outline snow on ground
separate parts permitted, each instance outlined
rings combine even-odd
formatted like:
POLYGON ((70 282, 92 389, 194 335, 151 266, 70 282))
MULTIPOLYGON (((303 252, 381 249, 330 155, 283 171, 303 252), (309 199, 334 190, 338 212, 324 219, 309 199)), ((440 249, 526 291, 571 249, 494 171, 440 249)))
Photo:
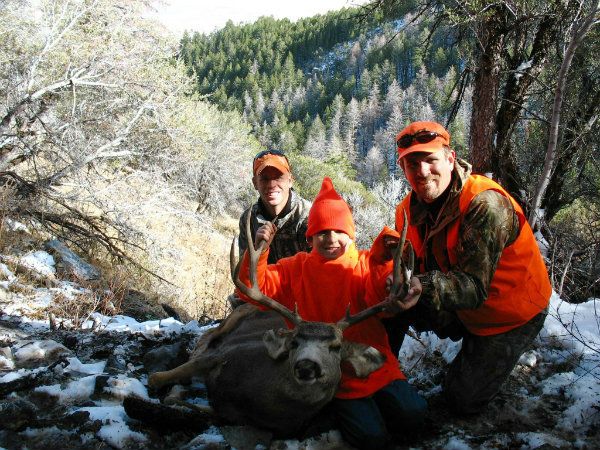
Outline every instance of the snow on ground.
MULTIPOLYGON (((457 419, 436 412, 444 366, 452 360, 460 349, 460 344, 425 332, 416 339, 406 338, 399 360, 411 381, 430 402, 436 424, 422 442, 411 443, 412 448, 468 449, 473 448, 597 448, 600 424, 600 331, 597 298, 579 305, 569 304, 553 294, 549 315, 534 349, 524 354, 512 375, 503 401, 495 402, 490 413, 473 419, 457 419)), ((49 322, 18 314, 29 310, 31 297, 12 292, 7 301, 5 285, 0 287, 0 299, 0 347, 10 347, 16 366, 6 354, 0 354, 0 390, 7 404, 14 405, 25 401, 23 392, 7 392, 6 387, 37 376, 41 382, 32 391, 33 399, 41 395, 52 399, 53 408, 62 408, 70 414, 85 413, 99 425, 81 427, 87 432, 71 433, 69 448, 77 448, 73 442, 88 443, 95 439, 115 448, 157 448, 156 438, 127 415, 122 404, 123 398, 132 395, 158 403, 146 389, 147 376, 140 361, 133 358, 133 350, 140 357, 144 355, 146 343, 160 344, 160 340, 169 337, 174 342, 182 335, 200 335, 212 326, 200 326, 195 320, 184 325, 173 318, 141 322, 126 316, 107 317, 95 313, 72 340, 69 348, 46 336, 34 337, 49 331, 49 322), (104 339, 113 339, 116 335, 120 342, 107 341, 108 347, 84 358, 70 349, 91 347, 104 339), (59 377, 62 381, 54 384, 48 374, 59 377), (35 361, 47 361, 36 366, 35 361)), ((0 430, 0 446, 11 440, 30 442, 29 448, 43 448, 50 438, 66 432, 52 423, 33 424, 34 418, 30 426, 14 426, 10 433, 0 430)), ((344 448, 338 432, 333 431, 318 438, 301 442, 291 440, 277 442, 277 449, 296 449, 344 448)), ((185 448, 229 448, 222 430, 213 426, 189 436, 185 448)), ((51 295, 39 288, 35 296, 51 295)), ((0 421, 5 419, 2 406, 0 410, 0 421)), ((65 292, 74 286, 64 285, 65 292)))

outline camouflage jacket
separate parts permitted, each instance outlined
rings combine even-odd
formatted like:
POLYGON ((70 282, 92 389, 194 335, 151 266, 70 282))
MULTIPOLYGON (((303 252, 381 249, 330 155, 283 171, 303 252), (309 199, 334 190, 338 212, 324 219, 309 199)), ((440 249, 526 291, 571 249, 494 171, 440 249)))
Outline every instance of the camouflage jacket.
MULTIPOLYGON (((276 234, 270 246, 270 250, 268 260, 268 264, 272 264, 276 262, 281 258, 291 256, 301 251, 310 251, 305 235, 307 228, 308 215, 311 205, 311 203, 298 195, 291 188, 288 202, 274 223, 277 228, 276 234)), ((251 231, 253 240, 258 228, 269 220, 268 215, 264 209, 260 197, 257 202, 245 211, 240 218, 239 226, 240 230, 238 243, 239 247, 240 255, 248 248, 248 241, 245 230, 245 226, 247 215, 251 213, 251 231)))
POLYGON ((411 195, 411 224, 418 226, 420 236, 424 236, 425 253, 422 261, 417 261, 415 267, 424 266, 424 272, 418 276, 423 286, 422 301, 430 308, 449 311, 464 309, 473 309, 481 306, 488 296, 488 290, 502 252, 509 245, 514 242, 519 233, 519 221, 510 200, 498 192, 491 190, 483 191, 474 198, 464 216, 460 217, 459 199, 462 188, 471 173, 471 165, 464 160, 456 159, 449 192, 436 217, 433 217, 426 204, 419 201, 416 195, 411 195), (450 267, 446 244, 448 228, 459 216, 461 221, 458 242, 456 250, 457 262, 450 271, 442 272, 439 267, 450 267))

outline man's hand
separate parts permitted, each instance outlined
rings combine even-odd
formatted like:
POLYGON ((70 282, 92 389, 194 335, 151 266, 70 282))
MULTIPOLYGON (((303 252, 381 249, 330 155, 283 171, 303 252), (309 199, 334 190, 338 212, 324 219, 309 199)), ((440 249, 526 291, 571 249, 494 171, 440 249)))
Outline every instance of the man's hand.
POLYGON ((255 248, 258 248, 262 241, 266 242, 263 251, 267 249, 271 243, 274 237, 277 230, 276 226, 271 222, 267 222, 259 228, 256 233, 255 240, 255 248))
MULTIPOLYGON (((416 276, 411 277, 409 290, 404 298, 399 297, 389 294, 387 300, 391 303, 391 307, 387 310, 393 313, 398 313, 403 312, 415 306, 419 299, 422 292, 422 286, 419 279, 416 276)), ((391 285, 391 278, 390 283, 391 285)))

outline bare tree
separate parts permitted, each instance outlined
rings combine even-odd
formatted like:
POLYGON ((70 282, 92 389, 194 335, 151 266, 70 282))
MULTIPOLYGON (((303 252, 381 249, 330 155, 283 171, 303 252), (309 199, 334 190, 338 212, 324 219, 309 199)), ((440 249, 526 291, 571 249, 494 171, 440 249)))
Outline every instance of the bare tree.
POLYGON ((597 0, 592 0, 590 5, 591 9, 585 17, 580 18, 580 14, 583 14, 583 8, 586 4, 582 2, 580 11, 576 16, 571 29, 571 37, 564 54, 562 63, 559 72, 550 122, 550 128, 546 156, 543 169, 533 198, 528 220, 532 228, 535 229, 538 221, 542 218, 539 209, 544 195, 551 179, 551 173, 554 168, 556 157, 561 111, 567 79, 567 75, 577 48, 585 36, 589 31, 598 21, 597 17, 599 5, 597 0))
POLYGON ((144 215, 132 213, 143 206, 153 210, 188 209, 187 214, 195 212, 185 202, 196 202, 196 210, 237 214, 248 201, 251 190, 247 163, 258 147, 256 140, 248 138, 249 130, 236 113, 222 113, 191 94, 192 84, 181 62, 175 59, 176 41, 155 23, 143 17, 147 4, 144 0, 134 0, 123 3, 115 0, 98 0, 75 2, 64 0, 32 2, 7 0, 0 11, 0 186, 12 186, 15 193, 10 213, 34 220, 52 233, 86 249, 101 247, 114 256, 125 259, 151 242, 147 225, 134 220, 144 215))

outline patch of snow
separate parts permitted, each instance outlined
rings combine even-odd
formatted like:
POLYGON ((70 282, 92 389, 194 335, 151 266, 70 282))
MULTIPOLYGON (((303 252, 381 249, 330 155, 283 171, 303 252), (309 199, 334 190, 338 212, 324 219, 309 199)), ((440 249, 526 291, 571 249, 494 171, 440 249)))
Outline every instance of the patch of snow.
POLYGON ((571 404, 564 412, 563 416, 559 421, 558 426, 565 430, 587 429, 591 423, 599 421, 597 408, 600 403, 600 379, 587 376, 573 372, 557 373, 544 381, 543 392, 547 394, 559 396, 563 395, 570 400, 571 404))
POLYGON ((55 261, 53 257, 48 253, 40 250, 41 251, 36 251, 23 256, 18 260, 22 265, 40 274, 47 276, 53 276, 56 272, 55 265, 55 261))
POLYGON ((543 257, 547 258, 550 247, 550 246, 548 242, 540 231, 538 231, 534 233, 534 234, 538 247, 543 257))
POLYGON ((46 369, 43 368, 31 369, 33 370, 25 369, 19 369, 15 371, 6 374, 0 377, 0 383, 8 383, 18 379, 26 376, 33 375, 46 369))
POLYGON ((514 75, 517 80, 518 80, 523 76, 523 72, 532 67, 532 60, 528 60, 530 61, 525 61, 521 63, 515 71, 514 75))
POLYGON ((80 362, 78 358, 74 357, 70 357, 66 360, 70 363, 63 369, 67 372, 77 373, 91 375, 104 373, 103 372, 106 365, 106 361, 102 361, 95 363, 84 364, 80 362))
POLYGON ((70 382, 64 389, 60 384, 35 387, 34 391, 47 393, 47 394, 58 398, 58 400, 61 404, 68 405, 76 403, 76 402, 88 399, 94 392, 96 377, 96 375, 91 375, 70 382))
POLYGON ((599 305, 597 305, 598 299, 591 299, 585 303, 573 304, 564 301, 553 291, 548 315, 541 336, 549 337, 550 336, 561 338, 569 336, 573 338, 568 340, 572 351, 588 355, 600 355, 600 325, 596 319, 599 305))
POLYGON ((517 72, 522 72, 530 68, 533 64, 533 60, 531 59, 528 61, 523 61, 517 68, 517 72))
POLYGON ((443 447, 444 450, 471 450, 472 448, 470 444, 462 439, 461 437, 455 436, 451 436, 443 447))
POLYGON ((179 334, 183 332, 194 333, 202 333, 206 330, 215 326, 209 325, 204 327, 200 327, 197 321, 190 321, 186 325, 171 317, 164 319, 139 322, 132 318, 127 316, 118 315, 110 317, 97 313, 93 313, 90 319, 81 327, 84 329, 91 329, 99 324, 101 328, 107 331, 128 332, 137 332, 150 337, 165 334, 179 334))
POLYGON ((2 355, 0 355, 0 370, 4 371, 7 370, 13 370, 15 367, 14 362, 10 359, 2 355))
POLYGON ((10 231, 17 231, 15 232, 21 231, 30 234, 30 232, 27 226, 22 223, 17 221, 10 218, 4 218, 3 222, 5 227, 10 231))
POLYGON ((44 360, 50 357, 55 358, 63 354, 68 354, 72 352, 64 346, 52 340, 44 340, 40 341, 28 342, 14 352, 14 358, 21 364, 32 361, 44 360))
POLYGON ((75 283, 68 281, 61 280, 58 287, 49 288, 49 292, 55 294, 60 294, 69 299, 75 299, 79 296, 83 294, 91 295, 92 291, 88 289, 83 288, 75 283))
POLYGON ((518 364, 525 365, 529 367, 535 367, 537 364, 539 357, 540 359, 540 355, 536 350, 533 350, 526 352, 522 355, 521 356, 518 362, 518 364))
MULTIPOLYGON (((3 263, 0 263, 0 273, 4 278, 10 282, 15 281, 16 277, 13 272, 9 269, 7 265, 3 263)), ((8 283, 7 286, 8 288, 8 283)))
POLYGON ((81 408, 77 411, 85 411, 89 412, 91 420, 98 420, 102 422, 102 427, 97 433, 98 437, 105 441, 107 444, 120 449, 131 446, 133 442, 140 444, 148 442, 148 437, 141 433, 132 431, 127 424, 129 418, 122 406, 101 406, 99 407, 87 407, 81 408))
POLYGON ((517 438, 527 443, 521 447, 522 450, 535 449, 544 446, 550 446, 550 448, 565 448, 570 447, 568 443, 561 439, 546 433, 532 432, 527 433, 516 433, 517 438))
POLYGON ((403 366, 408 367, 422 358, 425 352, 430 353, 438 352, 448 364, 451 362, 459 352, 462 344, 461 341, 455 342, 449 339, 441 339, 431 332, 418 333, 418 341, 411 336, 406 336, 400 352, 399 360, 403 362, 403 366))
POLYGON ((146 388, 138 379, 127 377, 121 374, 117 375, 119 376, 109 378, 107 385, 104 389, 104 391, 110 393, 116 398, 122 400, 126 397, 132 395, 142 399, 149 400, 149 396, 146 388))
POLYGON ((204 444, 204 445, 211 444, 217 444, 224 443, 225 440, 219 429, 216 427, 212 426, 203 433, 195 437, 187 446, 199 445, 204 444))

